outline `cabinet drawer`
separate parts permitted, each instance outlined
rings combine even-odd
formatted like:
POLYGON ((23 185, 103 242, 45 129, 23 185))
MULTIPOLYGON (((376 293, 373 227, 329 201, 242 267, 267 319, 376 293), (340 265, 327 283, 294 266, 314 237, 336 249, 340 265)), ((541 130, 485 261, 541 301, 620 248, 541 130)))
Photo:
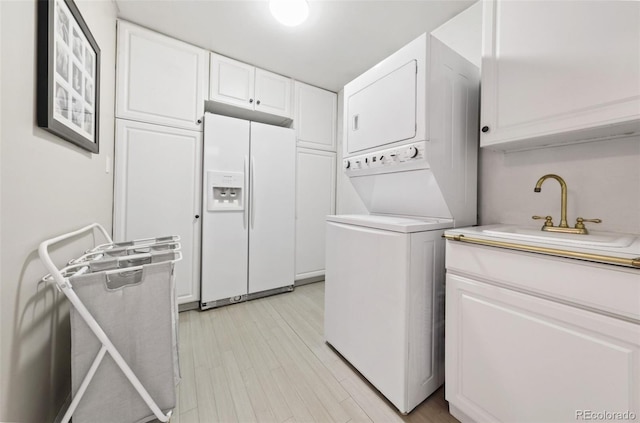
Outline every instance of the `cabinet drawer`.
POLYGON ((625 317, 640 322, 640 270, 588 262, 579 260, 561 258, 532 253, 526 253, 497 248, 472 245, 464 245, 455 241, 447 241, 447 271, 451 273, 470 275, 494 284, 507 286, 533 293, 539 296, 549 297, 565 302, 625 317))

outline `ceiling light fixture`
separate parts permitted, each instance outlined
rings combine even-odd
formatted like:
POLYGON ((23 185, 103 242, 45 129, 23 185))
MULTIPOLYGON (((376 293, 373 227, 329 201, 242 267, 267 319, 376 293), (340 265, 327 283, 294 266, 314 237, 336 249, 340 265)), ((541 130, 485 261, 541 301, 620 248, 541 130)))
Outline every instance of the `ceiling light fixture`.
POLYGON ((309 11, 309 7, 306 0, 270 0, 269 7, 272 14, 280 23, 286 26, 291 26, 291 27, 299 25, 307 19, 309 11))

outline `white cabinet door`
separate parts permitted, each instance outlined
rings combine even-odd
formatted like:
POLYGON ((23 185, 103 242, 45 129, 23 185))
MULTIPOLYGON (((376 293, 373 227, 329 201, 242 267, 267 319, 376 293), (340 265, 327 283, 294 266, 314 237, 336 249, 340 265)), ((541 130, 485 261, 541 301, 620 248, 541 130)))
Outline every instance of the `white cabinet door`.
POLYGON ((202 130, 202 121, 208 81, 208 53, 202 49, 124 21, 118 21, 117 42, 118 55, 117 74, 116 117, 194 130, 202 130))
POLYGON ((325 275, 325 247, 326 219, 327 215, 335 214, 335 198, 336 154, 317 150, 298 148, 297 154, 296 203, 296 251, 295 262, 296 280, 325 275))
POLYGON ((210 66, 211 72, 209 99, 247 109, 253 110, 255 101, 254 92, 255 68, 252 66, 211 52, 210 66))
POLYGON ((291 117, 292 89, 292 83, 290 78, 279 75, 260 69, 256 68, 255 75, 255 110, 284 117, 291 117))
POLYGON ((294 124, 296 129, 297 139, 297 146, 302 147, 313 148, 330 151, 336 151, 336 129, 337 107, 337 94, 296 81, 294 84, 295 98, 295 111, 294 124))
POLYGON ((199 217, 201 208, 201 169, 202 133, 198 132, 117 119, 115 154, 114 235, 115 240, 119 241, 168 235, 179 235, 183 260, 176 264, 176 285, 179 304, 200 300, 200 240, 201 226, 199 217))
MULTIPOLYGON (((214 112, 250 120, 268 120, 268 116, 290 119, 292 114, 292 80, 287 78, 211 52, 210 66, 211 70, 209 99, 214 102, 212 108, 214 112), (246 114, 246 110, 253 111, 258 113, 246 114)), ((284 119, 279 119, 275 122, 280 122, 284 119)))
POLYGON ((579 412, 590 410, 617 412, 638 411, 640 406, 638 391, 640 384, 640 328, 637 324, 488 284, 447 272, 446 284, 446 395, 455 417, 460 411, 474 422, 565 422, 581 420, 579 412))
POLYGON ((292 285, 294 281, 295 213, 295 133, 291 129, 251 122, 250 160, 249 273, 249 294, 292 285))
POLYGON ((485 28, 482 65, 481 146, 496 149, 522 149, 554 144, 617 136, 630 132, 640 132, 640 3, 617 1, 586 1, 576 2, 491 0, 484 2, 483 28, 485 28))

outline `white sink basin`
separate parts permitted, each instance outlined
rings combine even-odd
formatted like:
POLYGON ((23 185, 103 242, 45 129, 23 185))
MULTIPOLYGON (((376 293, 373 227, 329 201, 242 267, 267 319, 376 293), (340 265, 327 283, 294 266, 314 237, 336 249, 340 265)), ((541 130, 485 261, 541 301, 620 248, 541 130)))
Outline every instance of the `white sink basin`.
POLYGON ((515 240, 525 240, 543 243, 572 246, 622 248, 629 247, 637 238, 632 235, 593 231, 586 235, 551 232, 547 232, 536 228, 532 228, 504 225, 498 225, 482 230, 483 233, 497 237, 515 240))

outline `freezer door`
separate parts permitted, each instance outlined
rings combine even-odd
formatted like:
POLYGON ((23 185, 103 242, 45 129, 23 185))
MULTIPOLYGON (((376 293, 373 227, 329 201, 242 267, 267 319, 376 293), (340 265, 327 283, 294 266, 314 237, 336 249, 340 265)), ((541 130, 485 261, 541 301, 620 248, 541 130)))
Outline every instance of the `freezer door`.
MULTIPOLYGON (((249 146, 250 126, 248 121, 206 113, 204 130, 203 197, 206 201, 203 206, 202 265, 202 287, 201 294, 203 306, 209 302, 241 296, 247 294, 248 232, 248 207, 208 207, 206 203, 208 198, 212 197, 213 190, 224 184, 213 176, 234 176, 227 185, 234 186, 238 185, 247 186, 249 158, 249 146)), ((246 205, 247 189, 238 190, 244 197, 239 203, 246 205)), ((225 195, 229 195, 230 188, 225 195)))
POLYGON ((294 284, 295 202, 295 132, 291 129, 251 122, 250 196, 249 203, 250 208, 249 261, 249 293, 256 293, 294 284))

